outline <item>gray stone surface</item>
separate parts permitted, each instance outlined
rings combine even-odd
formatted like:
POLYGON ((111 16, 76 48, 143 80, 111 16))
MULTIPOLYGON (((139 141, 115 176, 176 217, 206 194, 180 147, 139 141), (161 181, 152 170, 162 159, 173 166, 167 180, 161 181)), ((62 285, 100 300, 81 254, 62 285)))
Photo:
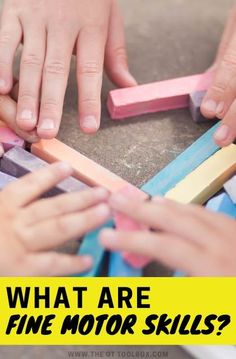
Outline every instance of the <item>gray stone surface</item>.
MULTIPOLYGON (((212 64, 228 10, 234 1, 229 0, 120 0, 125 15, 130 63, 130 68, 140 83, 144 83, 202 72, 212 64)), ((104 82, 102 101, 103 105, 102 126, 98 134, 92 137, 83 135, 77 126, 77 102, 76 79, 74 71, 75 65, 73 61, 69 86, 66 98, 64 116, 59 138, 69 145, 103 165, 134 184, 140 186, 173 159, 204 132, 210 124, 194 124, 187 110, 183 110, 145 116, 121 122, 112 122, 108 117, 105 105, 107 91, 113 87, 106 78, 104 82)), ((72 347, 28 347, 10 348, 6 347, 0 349, 0 358, 15 359, 68 358, 68 350, 86 351, 89 358, 92 351, 132 351, 143 350, 159 352, 167 350, 166 347, 133 348, 125 347, 118 348, 72 347)), ((178 347, 170 347, 168 359, 186 359, 191 358, 178 347)), ((161 273, 160 268, 151 266, 146 274, 152 275, 161 273)))

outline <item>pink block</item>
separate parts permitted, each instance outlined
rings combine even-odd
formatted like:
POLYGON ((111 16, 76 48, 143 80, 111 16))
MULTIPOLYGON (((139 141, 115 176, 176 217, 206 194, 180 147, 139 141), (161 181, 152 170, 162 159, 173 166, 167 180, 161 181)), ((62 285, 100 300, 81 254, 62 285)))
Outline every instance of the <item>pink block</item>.
MULTIPOLYGON (((114 216, 116 227, 118 230, 125 231, 132 231, 145 230, 148 228, 147 227, 138 223, 133 220, 122 214, 117 212, 114 216)), ((143 256, 139 256, 128 253, 123 253, 123 257, 129 264, 135 268, 142 268, 150 262, 149 258, 143 256)), ((120 191, 118 192, 120 193, 131 199, 133 198, 137 201, 138 200, 143 201, 148 198, 148 197, 145 193, 130 185, 124 188, 120 191)))
POLYGON ((18 136, 10 129, 6 127, 2 127, 1 129, 0 127, 0 142, 3 146, 4 150, 7 151, 16 146, 23 148, 25 147, 25 143, 23 139, 22 139, 18 136))
POLYGON ((183 108, 187 108, 189 104, 189 95, 194 92, 207 90, 210 86, 213 80, 214 72, 206 72, 206 73, 164 81, 147 84, 129 88, 113 90, 109 94, 107 106, 112 119, 116 120, 144 114, 183 108))

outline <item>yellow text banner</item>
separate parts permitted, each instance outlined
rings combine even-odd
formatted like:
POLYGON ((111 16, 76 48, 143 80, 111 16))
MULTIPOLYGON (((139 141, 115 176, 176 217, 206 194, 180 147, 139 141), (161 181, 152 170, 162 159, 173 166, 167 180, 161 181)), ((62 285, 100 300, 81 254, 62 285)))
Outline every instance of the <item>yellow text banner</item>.
POLYGON ((0 345, 157 345, 236 344, 236 278, 66 278, 0 278, 0 345))

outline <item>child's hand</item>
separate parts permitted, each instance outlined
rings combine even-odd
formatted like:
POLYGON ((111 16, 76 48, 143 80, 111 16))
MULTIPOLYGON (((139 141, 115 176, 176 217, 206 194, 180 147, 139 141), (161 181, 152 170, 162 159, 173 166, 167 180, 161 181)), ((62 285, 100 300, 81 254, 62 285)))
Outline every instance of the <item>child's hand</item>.
POLYGON ((144 255, 159 261, 173 269, 178 269, 192 276, 236 276, 236 263, 235 259, 236 249, 236 221, 230 219, 222 215, 213 213, 197 206, 184 206, 168 200, 159 198, 155 199, 151 202, 141 202, 129 201, 124 197, 113 195, 110 202, 112 209, 121 212, 153 229, 152 231, 134 232, 119 232, 111 230, 104 230, 101 236, 101 241, 104 246, 111 250, 129 252, 144 255))
POLYGON ((228 20, 218 51, 217 57, 214 65, 212 68, 216 72, 213 83, 208 92, 203 102, 201 109, 203 115, 209 118, 219 117, 219 119, 223 119, 222 123, 215 135, 216 142, 221 146, 226 146, 233 142, 236 137, 236 5, 232 11, 228 20))
POLYGON ((103 72, 104 59, 107 72, 110 78, 119 86, 131 86, 137 84, 128 71, 122 20, 116 0, 9 0, 5 0, 2 13, 0 39, 0 94, 6 94, 12 89, 12 66, 16 49, 23 38, 23 51, 20 69, 20 77, 19 96, 17 112, 17 124, 23 130, 33 130, 37 126, 39 136, 43 138, 52 138, 57 134, 60 124, 71 59, 73 50, 77 56, 77 77, 79 93, 79 113, 81 129, 88 133, 94 133, 99 129, 101 105, 100 100, 103 72))
POLYGON ((108 206, 104 202, 109 198, 106 190, 100 188, 88 190, 83 192, 61 195, 53 198, 37 200, 39 196, 70 175, 72 171, 68 165, 61 163, 57 163, 32 174, 28 175, 7 187, 0 194, 0 276, 46 276, 65 275, 85 271, 91 267, 92 261, 90 257, 83 257, 61 254, 50 251, 55 247, 60 245, 67 241, 79 238, 89 231, 101 225, 108 219, 110 214, 108 206))

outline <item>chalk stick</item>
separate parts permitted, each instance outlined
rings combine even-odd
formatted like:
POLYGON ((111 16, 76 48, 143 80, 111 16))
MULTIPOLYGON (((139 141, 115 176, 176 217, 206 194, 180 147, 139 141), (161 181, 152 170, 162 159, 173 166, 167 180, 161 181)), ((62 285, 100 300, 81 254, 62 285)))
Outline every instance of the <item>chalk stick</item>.
POLYGON ((33 154, 37 156, 50 163, 57 161, 63 161, 69 163, 74 168, 75 174, 74 172, 75 177, 87 184, 93 186, 101 186, 105 188, 111 192, 115 192, 120 190, 128 185, 128 182, 127 182, 118 176, 71 148, 56 139, 51 140, 41 140, 38 144, 33 144, 31 148, 33 154))
POLYGON ((236 218, 236 204, 233 203, 233 202, 227 193, 224 192, 219 195, 215 197, 208 201, 206 208, 215 212, 224 214, 234 219, 236 218))
MULTIPOLYGON (((2 171, 14 177, 18 178, 28 173, 34 172, 36 170, 44 167, 48 165, 46 162, 38 158, 32 154, 19 147, 15 147, 5 153, 1 161, 0 167, 1 171, 2 171)), ((72 177, 70 177, 59 184, 53 189, 46 194, 51 196, 60 194, 65 193, 80 191, 88 187, 84 184, 77 180, 72 177)))
MULTIPOLYGON (((163 196, 190 173, 198 167, 203 162, 219 150, 219 147, 213 142, 213 135, 220 124, 216 124, 181 154, 172 162, 147 182, 141 189, 152 197, 158 195, 163 196)), ((110 255, 109 276, 119 277, 120 272, 127 273, 124 276, 130 277, 135 276, 141 276, 141 271, 134 273, 134 269, 123 261, 121 254, 119 260, 117 252, 110 255)))
POLYGON ((25 147, 25 143, 23 139, 22 139, 18 136, 10 129, 6 127, 0 127, 0 143, 2 143, 4 150, 7 151, 12 148, 17 146, 23 148, 25 147))
POLYGON ((230 197, 234 204, 236 204, 236 175, 234 176, 230 179, 230 180, 225 183, 224 187, 226 191, 230 197))
POLYGON ((7 185, 16 180, 16 178, 9 175, 5 173, 1 172, 0 173, 0 190, 4 189, 7 185))
POLYGON ((143 114, 169 110, 174 109, 187 108, 189 105, 189 95, 194 92, 206 90, 209 88, 213 78, 212 72, 207 72, 207 73, 158 82, 138 86, 129 88, 114 90, 109 93, 108 101, 107 105, 111 118, 115 120, 122 119, 143 114))
POLYGON ((131 266, 126 262, 124 260, 121 254, 116 252, 111 252, 110 255, 109 259, 108 276, 111 277, 141 277, 143 273, 141 268, 135 268, 131 266))
POLYGON ((112 228, 113 226, 113 222, 111 221, 105 225, 94 231, 90 232, 84 237, 81 245, 78 252, 78 255, 90 255, 93 259, 93 267, 88 272, 76 275, 76 276, 81 277, 94 277, 98 276, 101 272, 104 261, 105 256, 105 252, 104 248, 100 245, 99 238, 99 234, 102 228, 112 228))
POLYGON ((200 109, 201 107, 202 102, 206 94, 206 91, 198 91, 191 94, 190 93, 189 102, 189 109, 193 120, 197 123, 203 123, 207 121, 212 121, 212 119, 208 119, 203 116, 200 109))
POLYGON ((146 183, 142 188, 142 190, 152 196, 158 195, 163 196, 178 183, 194 170, 206 160, 219 150, 219 147, 215 143, 213 139, 213 135, 219 126, 219 124, 216 124, 181 154, 173 161, 146 183))
POLYGON ((226 181, 235 173, 236 169, 236 145, 231 145, 227 147, 220 150, 208 159, 203 163, 195 170, 191 173, 174 188, 167 193, 165 197, 178 202, 185 204, 193 203, 198 204, 203 204, 211 197, 221 189, 226 181))
MULTIPOLYGON (((147 227, 137 222, 136 222, 127 216, 121 213, 117 212, 114 214, 115 226, 116 224, 116 229, 120 231, 136 231, 143 230, 141 231, 147 230, 147 227)), ((150 259, 146 257, 134 255, 130 253, 123 253, 123 257, 125 261, 135 268, 142 268, 150 262, 150 259)), ((138 191, 135 187, 131 186, 127 186, 120 191, 119 192, 120 194, 125 196, 131 200, 135 199, 137 202, 140 198, 140 202, 144 200, 143 196, 139 196, 141 195, 139 194, 143 192, 138 191)), ((148 195, 145 195, 145 199, 148 199, 148 195)))

